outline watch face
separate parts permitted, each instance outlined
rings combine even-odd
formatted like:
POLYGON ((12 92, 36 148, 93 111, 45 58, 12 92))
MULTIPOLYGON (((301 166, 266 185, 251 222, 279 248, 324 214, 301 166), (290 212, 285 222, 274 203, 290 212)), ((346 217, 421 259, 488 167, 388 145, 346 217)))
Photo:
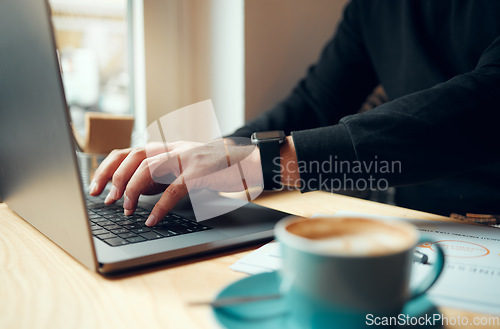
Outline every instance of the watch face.
POLYGON ((256 132, 253 137, 258 140, 280 140, 285 138, 283 131, 267 131, 265 132, 256 132))

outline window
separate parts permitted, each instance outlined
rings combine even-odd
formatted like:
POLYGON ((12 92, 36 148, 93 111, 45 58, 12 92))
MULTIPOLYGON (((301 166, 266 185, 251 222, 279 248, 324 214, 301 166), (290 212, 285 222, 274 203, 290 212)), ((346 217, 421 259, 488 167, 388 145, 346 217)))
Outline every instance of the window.
POLYGON ((51 7, 57 47, 60 58, 63 75, 63 80, 66 97, 74 123, 79 130, 83 128, 83 119, 85 111, 93 111, 120 114, 130 114, 132 107, 130 103, 130 86, 127 14, 127 0, 49 0, 51 7))

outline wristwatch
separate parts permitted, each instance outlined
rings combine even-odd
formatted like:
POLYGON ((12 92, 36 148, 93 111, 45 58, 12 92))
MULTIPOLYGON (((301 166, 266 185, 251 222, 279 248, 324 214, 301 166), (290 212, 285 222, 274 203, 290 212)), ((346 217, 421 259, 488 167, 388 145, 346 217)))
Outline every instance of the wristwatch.
POLYGON ((284 131, 267 131, 265 132, 256 132, 252 134, 251 139, 252 144, 257 146, 259 148, 261 159, 261 163, 263 174, 264 186, 264 190, 280 190, 282 187, 281 180, 280 145, 284 142, 286 137, 284 131))

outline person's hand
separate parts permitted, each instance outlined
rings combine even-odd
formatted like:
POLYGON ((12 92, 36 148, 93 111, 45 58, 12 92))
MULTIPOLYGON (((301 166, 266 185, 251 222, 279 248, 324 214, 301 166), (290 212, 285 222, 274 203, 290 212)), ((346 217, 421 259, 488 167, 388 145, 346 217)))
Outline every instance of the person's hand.
POLYGON ((223 192, 237 192, 249 187, 262 184, 262 175, 259 151, 253 146, 238 146, 225 144, 222 139, 209 144, 203 144, 191 142, 177 142, 166 145, 159 143, 150 143, 144 148, 117 150, 113 151, 102 163, 96 171, 89 190, 90 195, 99 195, 105 187, 108 181, 112 180, 112 187, 104 202, 109 205, 124 196, 124 215, 132 215, 136 207, 138 199, 141 194, 155 194, 164 191, 159 201, 155 206, 146 222, 147 226, 154 226, 192 189, 206 188, 223 192), (245 167, 244 181, 242 174, 245 167))

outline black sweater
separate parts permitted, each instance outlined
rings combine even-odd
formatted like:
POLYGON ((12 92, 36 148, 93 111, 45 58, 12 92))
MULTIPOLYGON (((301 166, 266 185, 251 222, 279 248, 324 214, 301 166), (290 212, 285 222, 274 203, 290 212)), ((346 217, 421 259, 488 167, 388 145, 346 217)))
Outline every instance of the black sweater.
POLYGON ((273 108, 235 132, 234 136, 250 136, 253 131, 282 130, 292 134, 298 158, 302 164, 334 160, 368 164, 399 163, 396 172, 374 172, 374 167, 354 170, 320 171, 304 166, 301 173, 303 191, 325 188, 319 184, 327 178, 351 178, 355 180, 371 178, 384 179, 397 188, 396 201, 403 206, 447 215, 451 212, 500 213, 500 126, 500 1, 488 0, 396 0, 354 0, 346 7, 343 18, 335 34, 316 63, 288 97, 273 108), (355 114, 368 94, 380 82, 391 101, 368 112, 355 114))

